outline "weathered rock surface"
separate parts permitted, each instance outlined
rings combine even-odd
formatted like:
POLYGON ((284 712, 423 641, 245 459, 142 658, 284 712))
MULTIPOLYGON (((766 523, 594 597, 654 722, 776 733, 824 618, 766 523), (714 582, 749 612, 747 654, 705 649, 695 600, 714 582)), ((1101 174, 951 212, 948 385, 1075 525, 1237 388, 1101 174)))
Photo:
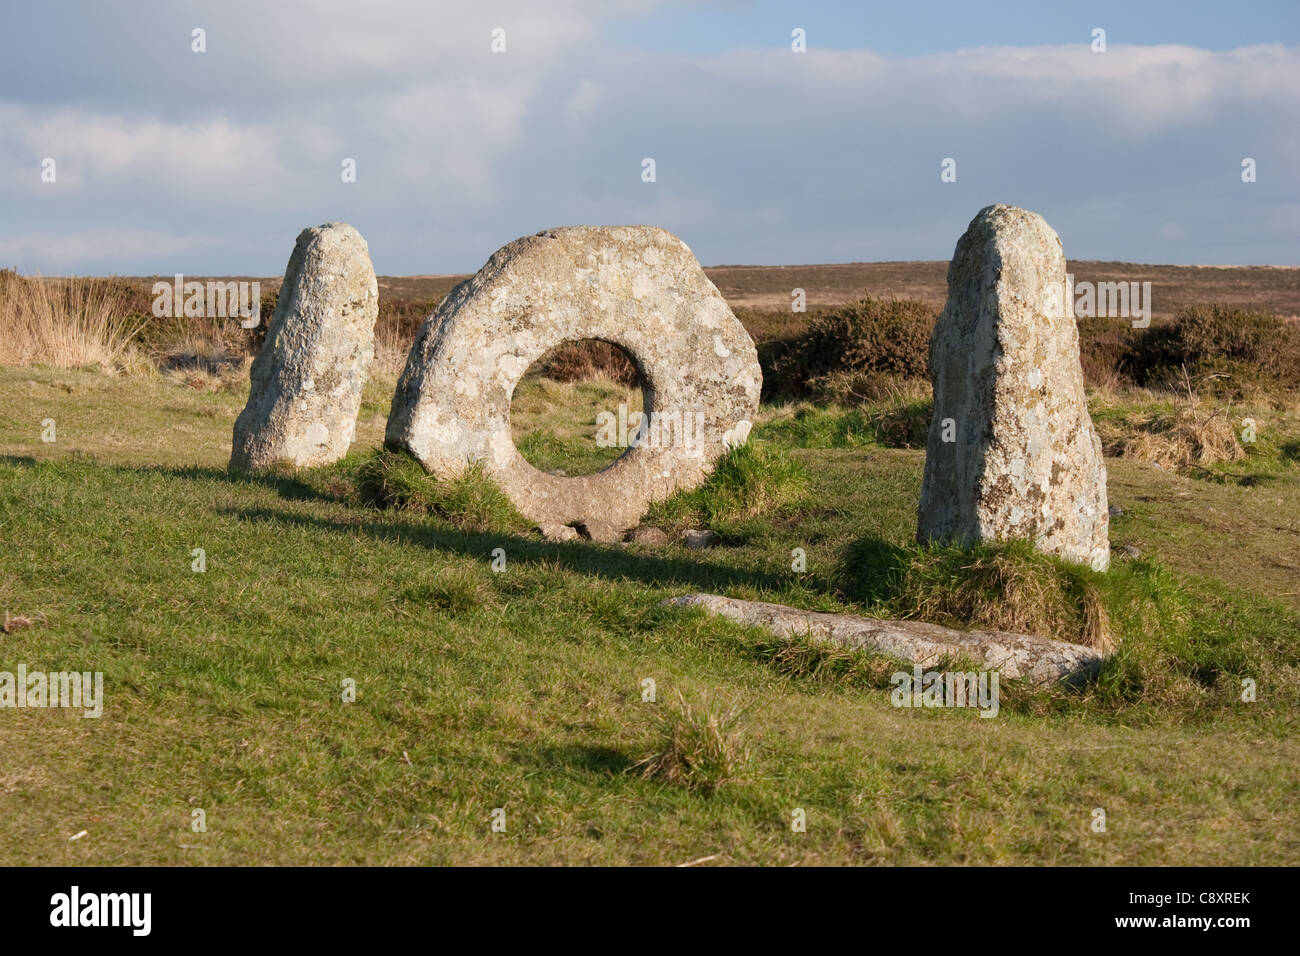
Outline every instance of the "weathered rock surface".
POLYGON ((980 211, 959 241, 948 272, 948 300, 932 334, 929 353, 936 406, 929 434, 918 521, 918 540, 968 543, 1025 538, 1045 552, 1104 571, 1109 563, 1106 475, 1100 442, 1087 411, 1076 322, 1066 311, 1065 260, 1059 238, 1039 215, 1014 207, 996 204, 980 211))
POLYGON ((696 550, 704 549, 714 546, 718 541, 716 532, 706 529, 685 529, 681 535, 683 544, 689 549, 696 550))
POLYGON ((995 670, 1008 679, 1025 678, 1035 684, 1082 681, 1099 669, 1104 658, 1101 653, 1085 646, 1027 635, 997 631, 961 631, 916 621, 889 621, 849 615, 805 611, 771 603, 734 599, 712 594, 691 594, 664 602, 672 606, 697 607, 742 623, 759 626, 781 637, 801 636, 847 648, 886 655, 926 666, 946 658, 965 657, 985 670, 995 670))
POLYGON ((663 547, 669 542, 668 534, 658 527, 650 526, 642 526, 633 530, 628 537, 628 542, 645 547, 663 547))
POLYGON ((363 389, 373 352, 373 335, 378 306, 378 289, 366 242, 354 228, 342 223, 328 223, 302 231, 290 259, 263 346, 252 364, 250 397, 234 426, 231 468, 257 469, 285 461, 296 466, 313 466, 336 461, 346 453, 353 439, 363 389))
POLYGON ((512 242, 494 254, 476 276, 457 287, 420 329, 395 393, 386 436, 387 446, 410 451, 435 476, 452 476, 478 461, 521 513, 540 524, 579 525, 595 540, 615 541, 638 522, 649 503, 702 482, 726 448, 746 441, 758 403, 762 377, 754 344, 683 241, 657 227, 576 227, 553 229, 512 242), (552 476, 530 465, 515 448, 510 431, 510 404, 515 386, 531 364, 556 345, 588 337, 612 342, 630 353, 643 382, 645 409, 656 417, 647 441, 632 447, 605 470, 586 476, 552 476))
POLYGON ((556 543, 579 540, 581 536, 575 528, 565 525, 543 524, 537 528, 545 540, 556 543))

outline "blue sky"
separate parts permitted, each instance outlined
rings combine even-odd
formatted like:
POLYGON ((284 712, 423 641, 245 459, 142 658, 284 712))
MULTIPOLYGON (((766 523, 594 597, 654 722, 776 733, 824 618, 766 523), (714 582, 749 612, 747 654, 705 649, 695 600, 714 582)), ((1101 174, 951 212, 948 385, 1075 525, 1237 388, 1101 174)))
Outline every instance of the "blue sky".
POLYGON ((1267 41, 1291 44, 1300 43, 1300 4, 1293 0, 1237 4, 1175 0, 1004 0, 959 3, 913 0, 903 3, 884 3, 878 2, 760 2, 675 2, 666 8, 671 16, 637 17, 615 25, 609 36, 618 42, 650 50, 714 53, 736 46, 784 45, 792 24, 803 26, 812 44, 834 49, 867 49, 907 57, 979 46, 1050 45, 1072 43, 1098 25, 1107 29, 1109 42, 1145 45, 1184 44, 1218 51, 1267 41))
POLYGON ((1300 265, 1300 2, 1181 3, 691 3, 651 0, 437 3, 331 0, 308 4, 141 2, 119 6, 56 1, 6 10, 0 57, 0 263, 39 273, 279 274, 302 227, 342 219, 363 232, 380 274, 467 272, 517 236, 568 223, 651 223, 677 232, 706 264, 946 259, 972 215, 989 202, 1009 202, 1038 211, 1056 228, 1070 257, 1171 263, 1300 265), (806 30, 808 52, 790 51, 790 31, 806 30), (206 29, 207 53, 191 51, 193 28, 206 29), (490 51, 492 29, 506 29, 506 52, 490 51), (943 159, 956 159, 956 182, 941 182, 943 159), (1242 183, 1241 162, 1255 159, 1257 181, 1242 183), (356 182, 341 181, 343 159, 356 159, 356 182), (1106 30, 1106 52, 1090 49, 1094 27, 1106 30), (656 182, 641 181, 645 157, 656 160, 656 182), (55 159, 55 182, 42 182, 44 159, 55 159))

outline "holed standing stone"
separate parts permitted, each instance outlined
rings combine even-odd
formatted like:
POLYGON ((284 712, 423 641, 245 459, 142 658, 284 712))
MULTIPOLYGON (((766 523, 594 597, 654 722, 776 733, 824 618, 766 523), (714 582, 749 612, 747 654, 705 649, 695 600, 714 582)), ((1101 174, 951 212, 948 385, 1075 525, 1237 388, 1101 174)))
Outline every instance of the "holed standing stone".
POLYGON ((541 525, 581 527, 593 539, 613 542, 638 523, 650 503, 704 482, 725 450, 745 442, 758 408, 762 377, 754 343, 683 241, 662 229, 646 226, 555 228, 517 240, 498 250, 475 276, 454 289, 420 329, 395 392, 385 444, 411 453, 432 473, 442 478, 462 473, 470 463, 479 463, 522 514, 541 525), (560 477, 537 470, 516 450, 509 413, 514 390, 529 366, 556 345, 591 338, 611 342, 628 352, 641 377, 650 438, 638 442, 608 467, 592 475, 560 477))

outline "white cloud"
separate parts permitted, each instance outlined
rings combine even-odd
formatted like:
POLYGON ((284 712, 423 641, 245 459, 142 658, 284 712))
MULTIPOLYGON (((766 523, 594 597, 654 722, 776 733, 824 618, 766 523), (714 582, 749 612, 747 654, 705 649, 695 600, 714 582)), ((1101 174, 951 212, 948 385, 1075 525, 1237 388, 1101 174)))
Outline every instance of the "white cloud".
POLYGON ((241 186, 254 197, 263 186, 273 185, 285 175, 275 154, 276 132, 268 125, 240 125, 222 117, 192 122, 171 123, 156 119, 131 119, 118 115, 97 115, 78 107, 47 111, 12 103, 0 103, 0 127, 10 130, 7 149, 0 156, 4 169, 0 182, 29 191, 50 191, 49 185, 40 182, 40 158, 49 157, 56 159, 57 189, 78 191, 125 181, 146 183, 153 189, 200 190, 241 186))
POLYGON ((589 78, 584 77, 579 80, 572 94, 566 102, 565 111, 570 120, 574 122, 581 122, 591 115, 604 99, 603 89, 589 78))
POLYGON ((456 81, 441 84, 427 83, 376 99, 372 107, 373 121, 365 125, 357 139, 386 158, 385 168, 395 175, 392 187, 402 189, 471 190, 471 194, 486 201, 499 193, 492 167, 497 156, 520 147, 524 117, 536 83, 525 78, 494 89, 456 81))
POLYGON ((0 192, 8 201, 10 234, 29 231, 43 240, 2 240, 40 268, 94 252, 83 237, 111 239, 93 228, 117 220, 138 230, 117 248, 143 271, 169 271, 177 249, 212 250, 214 271, 265 272, 281 268, 297 228, 329 219, 350 219, 367 235, 382 271, 449 272, 476 267, 497 247, 527 231, 574 222, 653 222, 678 231, 706 260, 790 262, 943 257, 976 210, 991 201, 1018 202, 1048 215, 1072 255, 1143 258, 1168 254, 1170 226, 1183 232, 1179 253, 1226 259, 1238 238, 1222 222, 1252 236, 1245 255, 1293 262, 1300 243, 1300 186, 1290 172, 1300 167, 1300 50, 1272 44, 1229 51, 1114 45, 1096 55, 1086 45, 968 49, 908 58, 857 50, 743 50, 688 56, 612 47, 600 37, 607 8, 597 3, 419 6, 329 1, 308 16, 276 5, 257 6, 258 30, 246 35, 248 5, 202 7, 210 53, 185 56, 149 77, 121 78, 111 106, 71 95, 51 103, 0 101, 0 192), (1258 160, 1261 180, 1248 188, 1239 182, 1240 157, 1258 160), (43 156, 59 160, 58 189, 39 183, 43 156), (339 161, 347 155, 358 159, 358 183, 339 184, 339 161), (508 30, 508 53, 489 52, 489 30, 499 24, 508 30), (640 183, 640 160, 649 154, 659 163, 656 184, 640 183), (939 160, 957 157, 958 183, 939 183, 939 160))

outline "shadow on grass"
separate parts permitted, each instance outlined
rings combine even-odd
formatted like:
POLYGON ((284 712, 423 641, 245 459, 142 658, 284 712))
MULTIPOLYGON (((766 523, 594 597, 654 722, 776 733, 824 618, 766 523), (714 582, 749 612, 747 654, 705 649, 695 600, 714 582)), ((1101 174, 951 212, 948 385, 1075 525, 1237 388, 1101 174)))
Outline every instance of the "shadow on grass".
POLYGON ((886 601, 896 593, 901 577, 905 573, 910 557, 908 550, 877 536, 866 536, 854 540, 845 549, 834 577, 842 598, 868 606, 886 601))
MULTIPOLYGON (((228 508, 217 513, 250 521, 265 521, 352 536, 359 532, 379 541, 413 544, 424 548, 489 561, 495 548, 505 547, 509 563, 558 565, 566 571, 613 580, 633 581, 660 587, 689 587, 694 590, 716 592, 732 587, 745 587, 778 592, 789 584, 790 576, 706 562, 697 557, 664 555, 617 545, 602 545, 587 541, 555 543, 516 534, 461 530, 449 525, 401 518, 401 512, 381 512, 354 506, 317 485, 292 475, 264 471, 247 473, 209 466, 160 466, 130 467, 96 464, 96 467, 128 474, 151 473, 180 479, 253 485, 269 488, 286 501, 315 501, 346 506, 356 519, 333 519, 270 509, 228 508), (367 516, 387 516, 378 520, 369 520, 367 516)), ((22 467, 34 467, 43 462, 29 456, 0 456, 0 462, 22 467)))
POLYGON ((1216 468, 1205 468, 1193 465, 1184 472, 1187 477, 1220 485, 1246 487, 1268 486, 1283 480, 1285 476, 1267 472, 1254 472, 1239 474, 1216 468))
POLYGON ((273 471, 233 472, 222 468, 198 466, 168 467, 160 466, 148 470, 170 477, 194 480, 213 480, 256 485, 272 489, 281 497, 287 500, 302 501, 317 500, 325 502, 339 502, 339 498, 330 494, 292 474, 279 474, 273 471))
POLYGON ((617 749, 601 745, 572 743, 560 745, 515 748, 514 759, 520 764, 549 771, 568 770, 586 774, 609 775, 620 775, 626 773, 636 762, 633 757, 617 749))
POLYGON ((326 502, 340 502, 339 498, 293 475, 276 473, 272 471, 244 472, 231 472, 224 468, 209 466, 148 466, 132 467, 99 463, 91 456, 81 456, 74 452, 63 457, 48 459, 37 459, 31 456, 0 455, 0 463, 20 467, 33 467, 40 464, 57 466, 61 464, 92 464, 105 470, 128 474, 147 473, 188 480, 206 480, 257 485, 275 490, 281 498, 297 501, 316 500, 326 502))
POLYGON ((267 509, 224 509, 218 513, 249 521, 265 521, 352 536, 360 532, 377 541, 409 544, 486 561, 491 560, 493 549, 505 547, 508 563, 557 565, 575 573, 614 580, 636 580, 645 584, 668 587, 686 585, 699 590, 713 591, 738 585, 774 591, 789 583, 789 576, 705 563, 683 557, 664 556, 614 545, 600 545, 585 541, 554 543, 511 534, 456 530, 449 527, 403 521, 334 520, 267 509))

